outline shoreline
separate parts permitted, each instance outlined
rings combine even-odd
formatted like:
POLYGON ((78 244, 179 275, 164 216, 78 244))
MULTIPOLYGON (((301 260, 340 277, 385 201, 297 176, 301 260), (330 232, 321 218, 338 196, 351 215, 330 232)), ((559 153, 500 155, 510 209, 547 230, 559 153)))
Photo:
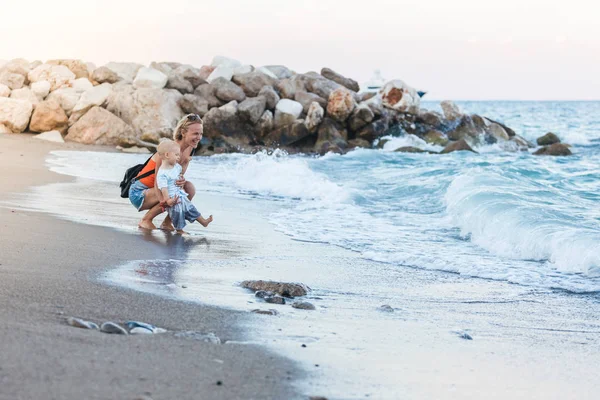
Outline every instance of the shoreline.
MULTIPOLYGON (((302 398, 290 384, 292 379, 302 378, 303 374, 293 362, 271 353, 262 347, 236 343, 216 345, 195 340, 175 337, 172 331, 195 331, 216 334, 222 341, 242 339, 244 334, 240 327, 245 314, 219 308, 163 298, 101 283, 91 277, 131 259, 165 259, 165 251, 138 235, 126 234, 113 229, 70 222, 44 214, 0 207, 3 232, 0 272, 3 281, 0 287, 0 331, 4 339, 0 345, 4 362, 0 371, 1 398, 132 398, 143 396, 159 398, 221 398, 302 398), (149 337, 111 335, 71 327, 64 321, 69 315, 99 322, 112 320, 118 323, 132 319, 151 323, 171 331, 149 337)), ((0 135, 0 167, 11 172, 0 179, 6 190, 0 198, 5 199, 12 192, 23 193, 26 188, 52 182, 67 182, 73 179, 48 171, 44 164, 45 154, 52 150, 92 150, 89 146, 52 144, 17 135, 0 135)))

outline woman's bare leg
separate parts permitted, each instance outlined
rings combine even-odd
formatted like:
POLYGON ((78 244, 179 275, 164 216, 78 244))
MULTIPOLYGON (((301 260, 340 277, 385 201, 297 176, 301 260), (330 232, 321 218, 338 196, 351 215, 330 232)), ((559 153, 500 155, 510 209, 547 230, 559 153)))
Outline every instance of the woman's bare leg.
POLYGON ((143 204, 139 211, 149 210, 144 216, 138 225, 140 228, 147 229, 156 229, 156 227, 152 222, 154 218, 162 212, 162 208, 159 203, 158 196, 155 190, 147 189, 145 194, 143 204))

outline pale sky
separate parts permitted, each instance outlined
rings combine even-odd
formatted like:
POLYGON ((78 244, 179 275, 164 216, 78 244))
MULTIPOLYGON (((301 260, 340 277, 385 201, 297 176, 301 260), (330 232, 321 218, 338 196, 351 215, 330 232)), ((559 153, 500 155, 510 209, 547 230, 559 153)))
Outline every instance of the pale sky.
POLYGON ((175 61, 200 66, 211 62, 213 55, 224 55, 252 65, 283 64, 298 72, 319 71, 325 65, 362 83, 370 79, 375 69, 380 69, 386 79, 401 79, 418 89, 429 91, 427 99, 577 99, 588 100, 600 98, 600 3, 590 0, 409 0, 247 0, 194 1, 184 0, 107 0, 97 1, 75 0, 47 0, 43 2, 0 0, 0 59, 24 58, 43 61, 54 58, 78 58, 101 65, 109 61, 131 61, 146 64, 152 61, 175 61))

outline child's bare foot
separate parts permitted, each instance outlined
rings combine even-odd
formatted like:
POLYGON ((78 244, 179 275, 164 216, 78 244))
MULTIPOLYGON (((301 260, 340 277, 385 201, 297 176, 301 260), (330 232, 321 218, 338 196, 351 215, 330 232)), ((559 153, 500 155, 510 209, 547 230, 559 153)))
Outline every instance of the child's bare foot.
POLYGON ((181 235, 185 235, 188 233, 182 230, 176 230, 176 233, 181 235))
POLYGON ((139 228, 148 230, 152 230, 156 229, 156 226, 151 222, 153 221, 149 221, 142 219, 138 225, 139 228))
POLYGON ((200 217, 199 216, 198 221, 203 227, 207 227, 213 220, 213 216, 211 214, 208 219, 202 218, 204 217, 200 217))

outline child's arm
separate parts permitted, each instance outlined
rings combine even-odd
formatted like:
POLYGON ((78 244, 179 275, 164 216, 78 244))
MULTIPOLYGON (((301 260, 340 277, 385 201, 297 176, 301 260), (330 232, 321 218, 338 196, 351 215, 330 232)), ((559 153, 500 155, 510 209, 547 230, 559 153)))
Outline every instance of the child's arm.
POLYGON ((170 207, 177 203, 178 197, 177 195, 172 198, 169 196, 168 189, 167 187, 164 187, 160 190, 163 197, 164 201, 161 201, 161 205, 163 202, 166 206, 170 207))

